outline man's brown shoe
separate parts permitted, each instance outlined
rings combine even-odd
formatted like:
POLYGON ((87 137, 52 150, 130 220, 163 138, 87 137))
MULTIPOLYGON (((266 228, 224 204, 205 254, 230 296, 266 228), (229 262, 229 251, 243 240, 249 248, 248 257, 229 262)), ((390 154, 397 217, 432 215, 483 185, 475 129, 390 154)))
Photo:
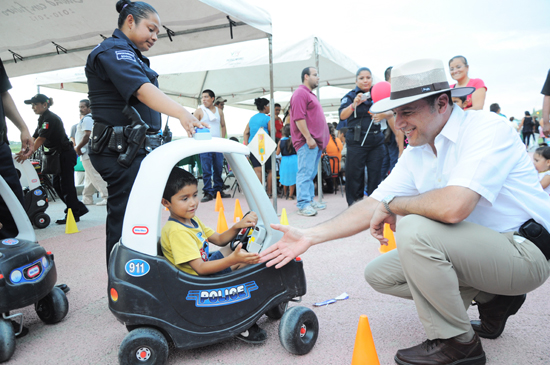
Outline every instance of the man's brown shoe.
POLYGON ((477 303, 479 312, 480 320, 471 321, 472 327, 477 334, 481 337, 490 339, 494 339, 500 336, 504 329, 508 317, 517 313, 517 312, 524 302, 526 298, 525 294, 517 296, 506 296, 498 295, 490 301, 484 304, 477 303))
POLYGON ((401 365, 485 365, 486 359, 479 336, 476 333, 470 342, 464 343, 458 341, 453 338, 449 339, 445 339, 427 340, 421 344, 407 349, 398 350, 394 360, 401 365))

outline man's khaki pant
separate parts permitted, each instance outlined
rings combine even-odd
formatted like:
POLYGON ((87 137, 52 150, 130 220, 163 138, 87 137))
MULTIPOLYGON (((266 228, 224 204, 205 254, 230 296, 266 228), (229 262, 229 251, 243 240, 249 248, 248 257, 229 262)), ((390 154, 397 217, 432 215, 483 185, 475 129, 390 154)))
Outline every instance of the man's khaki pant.
POLYGON ((470 321, 466 311, 474 298, 481 292, 509 296, 524 294, 533 290, 543 284, 550 274, 550 264, 539 249, 531 242, 511 232, 500 233, 479 225, 467 222, 456 224, 443 224, 418 215, 409 215, 399 221, 396 232, 397 249, 382 255, 368 264, 365 270, 365 279, 376 290, 383 293, 414 300, 418 314, 429 339, 447 339, 471 331, 470 321))
POLYGON ((103 199, 107 199, 108 197, 107 183, 103 180, 100 174, 96 171, 91 162, 90 159, 81 159, 82 163, 85 170, 85 185, 82 194, 84 200, 93 201, 93 195, 97 189, 103 199))

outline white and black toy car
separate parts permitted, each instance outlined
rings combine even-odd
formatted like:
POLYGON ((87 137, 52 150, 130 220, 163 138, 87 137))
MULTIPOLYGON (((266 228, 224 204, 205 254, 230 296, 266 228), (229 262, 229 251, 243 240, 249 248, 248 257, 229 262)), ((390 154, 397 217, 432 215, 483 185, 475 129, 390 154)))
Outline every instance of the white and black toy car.
POLYGON ((15 337, 23 331, 23 315, 19 313, 13 313, 14 310, 34 304, 37 313, 41 320, 47 324, 53 324, 61 321, 68 312, 68 301, 63 290, 55 286, 57 275, 53 254, 42 247, 37 243, 34 231, 27 215, 20 203, 4 179, 0 176, 0 194, 7 205, 16 223, 19 232, 17 237, 0 239, 0 312, 2 316, 0 320, 0 362, 7 361, 13 354, 15 350, 15 337))
POLYGON ((196 348, 234 337, 251 327, 264 314, 274 319, 280 319, 279 336, 282 345, 293 354, 306 354, 314 347, 318 333, 318 321, 313 311, 301 306, 288 307, 288 301, 298 301, 306 292, 306 282, 302 261, 297 258, 279 270, 259 263, 221 276, 209 277, 193 276, 181 271, 164 258, 160 246, 162 196, 170 171, 180 160, 199 153, 214 152, 223 153, 238 180, 251 210, 258 214, 257 228, 238 237, 249 252, 259 252, 281 239, 282 233, 272 229, 269 224, 278 222, 276 212, 246 157, 250 152, 246 146, 230 140, 210 137, 210 132, 198 130, 194 138, 176 140, 152 151, 143 161, 130 195, 125 215, 121 240, 114 247, 110 255, 108 293, 110 310, 129 331, 119 348, 119 363, 124 364, 163 364, 168 356, 169 344, 182 349, 196 348))
POLYGON ((24 208, 33 225, 37 228, 42 229, 47 227, 50 223, 50 217, 45 212, 48 207, 48 197, 46 191, 42 186, 40 182, 40 179, 34 167, 28 159, 20 163, 15 160, 15 155, 13 155, 14 159, 14 164, 20 176, 20 182, 23 187, 24 197, 24 208))

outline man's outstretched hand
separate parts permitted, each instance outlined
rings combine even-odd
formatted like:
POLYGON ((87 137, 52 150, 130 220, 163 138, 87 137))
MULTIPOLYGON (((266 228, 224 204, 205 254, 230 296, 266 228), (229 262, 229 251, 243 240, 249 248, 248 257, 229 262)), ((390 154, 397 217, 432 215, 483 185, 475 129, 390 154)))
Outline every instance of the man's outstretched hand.
POLYGON ((290 226, 286 226, 278 224, 271 224, 271 227, 284 233, 284 235, 281 240, 266 249, 260 253, 260 263, 267 262, 266 266, 269 267, 275 265, 275 268, 279 269, 298 256, 306 251, 313 244, 311 238, 306 235, 304 231, 290 226))

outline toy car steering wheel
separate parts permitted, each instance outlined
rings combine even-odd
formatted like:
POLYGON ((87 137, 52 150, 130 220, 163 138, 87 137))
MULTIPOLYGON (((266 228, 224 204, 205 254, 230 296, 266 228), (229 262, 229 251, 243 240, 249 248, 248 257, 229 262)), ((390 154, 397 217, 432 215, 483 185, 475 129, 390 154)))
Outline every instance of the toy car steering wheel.
POLYGON ((242 248, 246 250, 247 244, 248 244, 249 236, 250 232, 254 229, 254 226, 252 226, 247 228, 243 234, 238 234, 230 243, 230 248, 234 251, 240 242, 241 244, 242 242, 242 248))

